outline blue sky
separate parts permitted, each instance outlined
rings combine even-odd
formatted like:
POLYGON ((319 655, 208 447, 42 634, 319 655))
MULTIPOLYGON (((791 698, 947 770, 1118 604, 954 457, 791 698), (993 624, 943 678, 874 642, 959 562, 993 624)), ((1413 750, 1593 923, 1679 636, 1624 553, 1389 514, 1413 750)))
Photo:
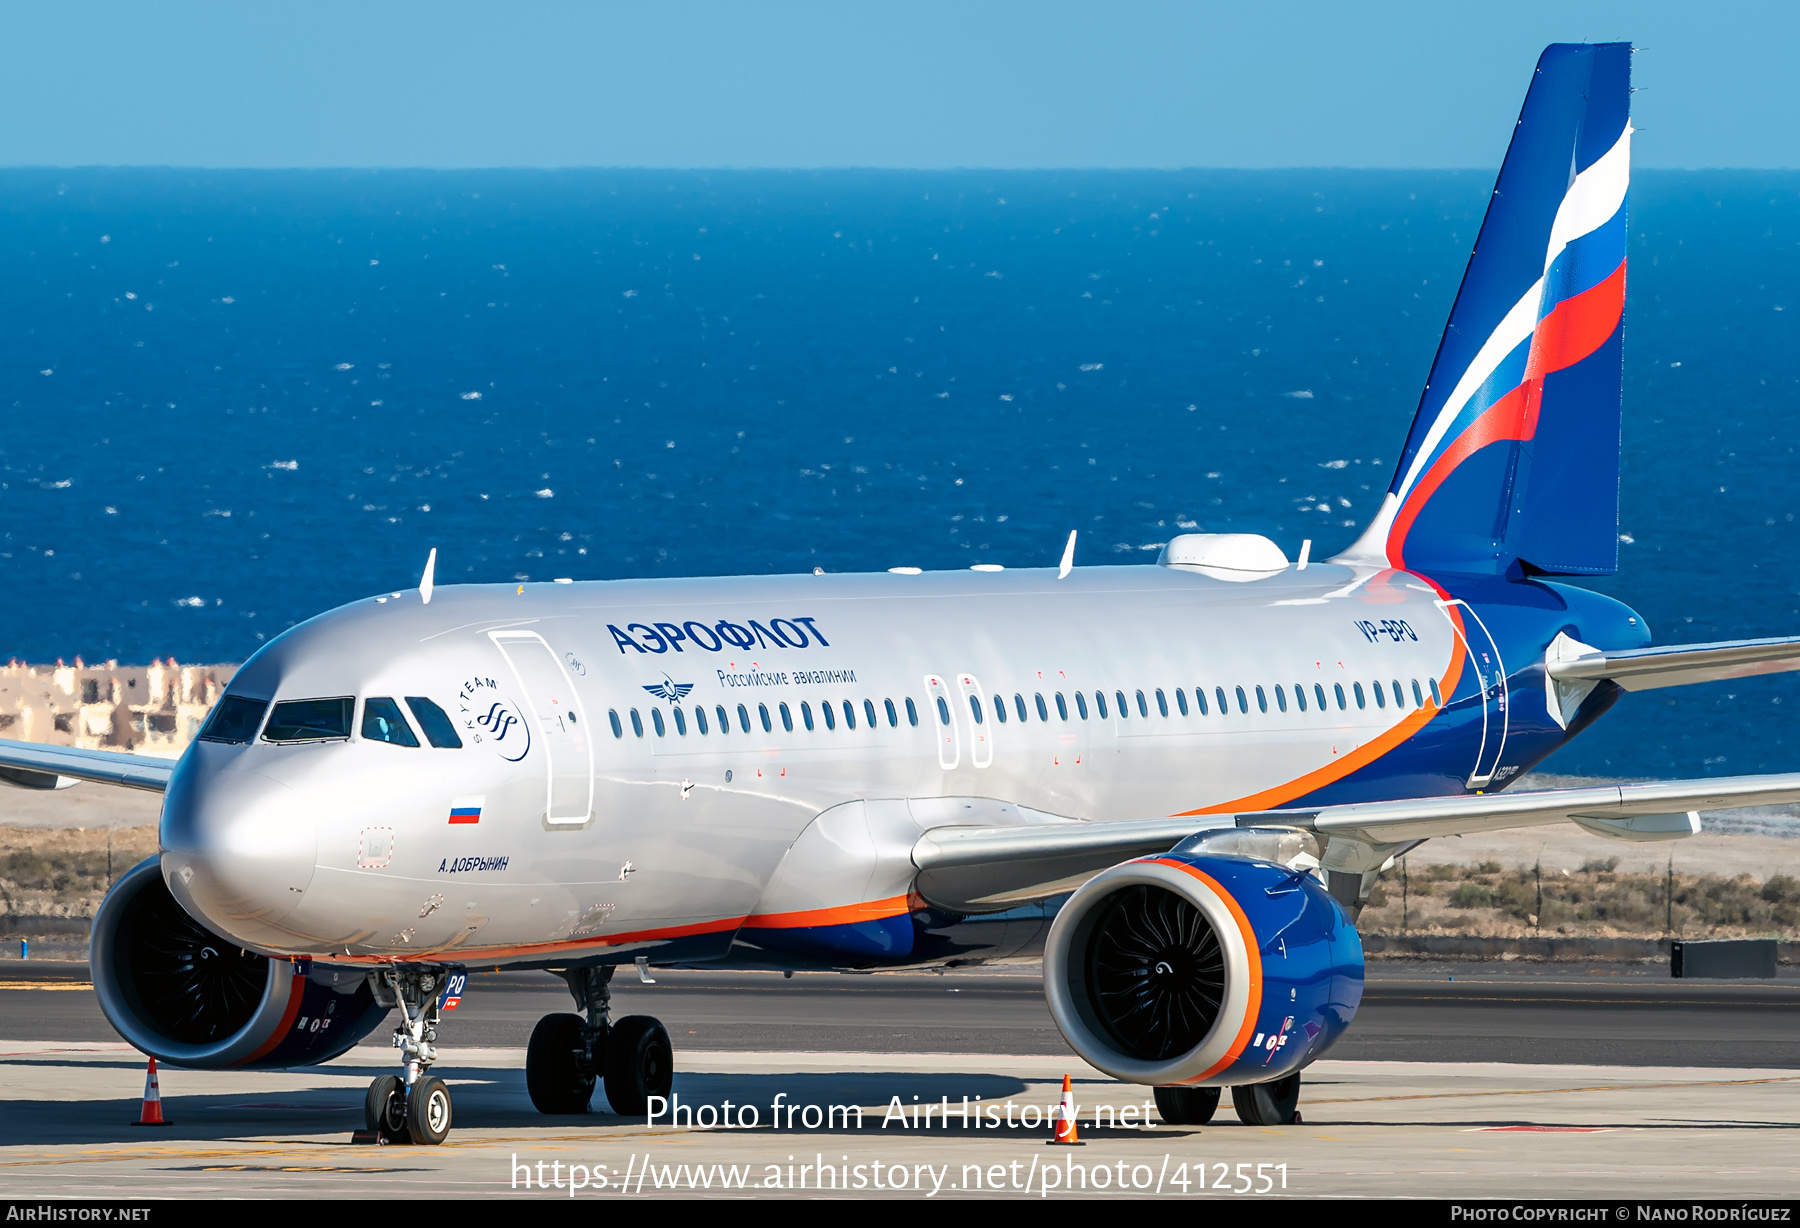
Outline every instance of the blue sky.
POLYGON ((520 166, 782 167, 1494 167, 1500 159, 1537 53, 1550 40, 1629 40, 1638 45, 1635 160, 1640 167, 1800 167, 1800 117, 1792 84, 1800 5, 1511 0, 1507 3, 1016 3, 1005 0, 874 4, 234 3, 0 6, 0 165, 175 165, 221 167, 520 166))

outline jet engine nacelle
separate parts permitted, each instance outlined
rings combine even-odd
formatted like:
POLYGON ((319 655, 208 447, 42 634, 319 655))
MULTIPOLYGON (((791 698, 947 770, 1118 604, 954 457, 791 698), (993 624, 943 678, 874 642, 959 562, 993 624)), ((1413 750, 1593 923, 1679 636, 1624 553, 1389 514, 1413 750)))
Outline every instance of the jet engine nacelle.
POLYGON ((263 956, 234 945, 206 929, 179 906, 162 879, 159 857, 150 857, 123 876, 104 899, 94 919, 90 943, 90 970, 101 1009, 120 1035, 137 1048, 165 1062, 200 1069, 286 1067, 324 1062, 345 1052, 380 1024, 388 1009, 375 1003, 364 971, 263 956))
POLYGON ((1309 872, 1240 857, 1178 852, 1119 864, 1093 878, 1070 897, 1050 930, 1044 960, 1045 989, 1051 1012, 1066 1041, 1090 1064, 1118 1078, 1142 1084, 1222 1086, 1266 1082, 1292 1073, 1321 1055, 1348 1028, 1363 994, 1363 952, 1349 917, 1309 872))

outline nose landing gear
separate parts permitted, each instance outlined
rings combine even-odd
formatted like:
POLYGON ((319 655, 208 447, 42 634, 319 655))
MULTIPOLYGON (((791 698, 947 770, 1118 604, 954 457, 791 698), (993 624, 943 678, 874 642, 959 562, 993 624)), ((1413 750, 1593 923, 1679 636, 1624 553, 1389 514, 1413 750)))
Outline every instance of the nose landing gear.
POLYGON ((527 1051, 527 1088, 535 1108, 546 1114, 586 1113, 596 1083, 603 1080, 611 1110, 624 1117, 645 1114, 650 1096, 669 1096, 673 1072, 672 1047, 665 1027, 650 1016, 630 1016, 614 1022, 610 1018, 610 984, 613 966, 555 969, 568 984, 572 997, 587 1017, 566 1013, 546 1015, 535 1027, 527 1051))
POLYGON ((444 977, 440 970, 407 968, 372 973, 368 981, 378 1004, 401 1010, 403 1023, 394 1030, 391 1044, 401 1051, 405 1080, 388 1074, 372 1080, 365 1098, 365 1126, 382 1142, 409 1142, 434 1145, 445 1141, 452 1121, 451 1098, 443 1079, 427 1074, 437 1055, 435 1046, 439 1009, 438 991, 444 977))

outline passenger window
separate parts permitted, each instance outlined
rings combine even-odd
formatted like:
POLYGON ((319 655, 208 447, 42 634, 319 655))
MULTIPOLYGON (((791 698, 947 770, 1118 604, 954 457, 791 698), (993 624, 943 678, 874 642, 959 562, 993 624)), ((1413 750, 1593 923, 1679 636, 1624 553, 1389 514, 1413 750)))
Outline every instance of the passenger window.
POLYGON ((1334 683, 1334 690, 1337 707, 1341 710, 1346 710, 1348 706, 1344 690, 1341 684, 1334 683))
POLYGON ((365 701, 361 732, 362 739, 415 748, 419 746, 418 740, 401 715, 398 704, 390 697, 372 697, 365 701))
POLYGON ((682 708, 678 706, 673 706, 672 711, 675 725, 679 735, 685 737, 687 734, 687 725, 684 713, 682 708))
POLYGON ((621 721, 616 710, 609 710, 608 715, 610 725, 616 739, 622 738, 623 734, 623 729, 621 721))
POLYGON ((1366 699, 1363 687, 1359 681, 1353 684, 1353 691, 1358 709, 1366 709, 1366 699))
POLYGON ((730 720, 726 709, 721 705, 716 705, 715 711, 719 732, 723 735, 728 734, 730 727, 730 720))
POLYGON ((662 737, 666 736, 666 726, 660 708, 653 707, 650 711, 654 730, 658 737, 662 737))
POLYGON ((268 701, 227 694, 217 705, 209 717, 199 737, 204 741, 232 744, 247 744, 253 739, 269 705, 268 701))
POLYGON ((1265 714, 1268 712, 1268 704, 1264 689, 1261 685, 1254 686, 1259 711, 1265 714))
MULTIPOLYGON (((877 728, 878 722, 876 710, 872 700, 864 699, 864 706, 867 727, 872 730, 877 728)), ((894 723, 890 715, 890 724, 894 723)))
POLYGON ((1047 722, 1049 718, 1046 704, 1044 698, 1041 693, 1034 693, 1035 704, 1039 717, 1040 721, 1047 722))
POLYGON ((1195 697, 1199 714, 1202 716, 1210 716, 1207 698, 1203 688, 1195 687, 1195 697))
POLYGON ((405 702, 428 742, 435 748, 461 748, 463 743, 455 728, 454 724, 442 708, 429 698, 416 696, 405 697, 405 702))
POLYGON ((1181 688, 1177 688, 1175 693, 1178 707, 1180 714, 1185 717, 1189 715, 1189 706, 1185 690, 1181 688))
POLYGON ((1147 701, 1143 691, 1139 690, 1135 692, 1135 696, 1138 709, 1141 716, 1147 719, 1149 713, 1147 701))
POLYGON ((842 706, 846 730, 854 730, 856 726, 855 706, 852 701, 844 700, 842 706))
POLYGON ((1405 706, 1404 692, 1400 683, 1398 680, 1391 680, 1391 684, 1394 701, 1396 708, 1403 710, 1405 706))
POLYGON ((919 719, 913 699, 907 696, 904 701, 909 721, 909 725, 917 727, 919 723, 919 719))
POLYGON ((1226 694, 1222 687, 1215 687, 1215 697, 1220 715, 1227 715, 1229 712, 1229 706, 1226 694))
POLYGON ((885 711, 890 727, 897 727, 898 722, 896 709, 891 698, 884 698, 884 705, 885 711))
POLYGON ((1314 683, 1314 692, 1319 710, 1323 712, 1328 709, 1328 705, 1325 691, 1322 684, 1314 683))
POLYGON ((1120 718, 1129 718, 1129 710, 1128 703, 1122 691, 1115 691, 1115 698, 1117 706, 1117 711, 1120 718))
POLYGON ((765 733, 772 732, 772 724, 769 711, 765 704, 759 704, 758 709, 760 724, 765 733))
POLYGON ((1411 688, 1414 701, 1416 707, 1420 708, 1424 707, 1424 702, 1419 683, 1416 678, 1411 680, 1411 688))
MULTIPOLYGON (((836 719, 831 701, 826 701, 821 704, 820 711, 828 730, 836 730, 836 719)), ((803 703, 803 718, 806 714, 806 705, 803 703)))
POLYGON ((1247 714, 1249 709, 1246 693, 1240 685, 1235 688, 1236 696, 1239 708, 1241 714, 1247 714))
POLYGON ((1076 706, 1078 715, 1083 721, 1089 719, 1089 710, 1085 695, 1086 694, 1079 691, 1075 693, 1076 706))
POLYGON ((802 701, 800 706, 802 721, 807 731, 814 731, 815 727, 814 719, 809 701, 802 701))
POLYGON ((1028 722, 1028 712, 1026 702, 1021 693, 1015 693, 1014 701, 1016 714, 1019 721, 1023 723, 1028 722))
POLYGON ((1067 703, 1064 696, 1060 691, 1055 694, 1055 701, 1058 712, 1061 719, 1066 722, 1069 718, 1067 703))
POLYGON ((1155 689, 1155 696, 1160 714, 1165 718, 1169 716, 1169 709, 1166 696, 1162 688, 1155 689))
POLYGON ((946 699, 941 695, 936 698, 936 705, 941 724, 948 727, 951 723, 951 718, 946 699))
POLYGON ((790 708, 785 702, 780 702, 778 708, 784 731, 793 733, 794 727, 793 720, 790 708))
POLYGON ((629 713, 630 720, 635 736, 641 739, 644 735, 644 727, 639 712, 635 709, 631 709, 629 713))
POLYGON ((355 700, 350 697, 288 701, 275 704, 267 726, 262 735, 264 741, 275 743, 349 739, 355 700))
POLYGON ((996 695, 992 698, 996 718, 999 723, 1006 723, 1008 717, 1007 706, 1003 696, 996 695))
POLYGON ((1430 690, 1434 703, 1439 707, 1443 707, 1443 701, 1438 683, 1435 678, 1428 679, 1430 690))
POLYGON ((1294 689, 1295 697, 1299 712, 1307 712, 1307 698, 1304 684, 1295 684, 1294 689))
POLYGON ((701 705, 697 705, 694 714, 697 731, 703 736, 709 735, 710 731, 706 709, 701 705))
POLYGON ((984 713, 979 698, 972 694, 968 696, 974 722, 978 726, 984 724, 984 713))
POLYGON ((1374 699, 1378 708, 1385 709, 1386 705, 1386 696, 1384 686, 1377 681, 1371 684, 1374 699))
POLYGON ((1276 685, 1274 689, 1277 706, 1280 712, 1285 713, 1288 709, 1284 687, 1276 685))

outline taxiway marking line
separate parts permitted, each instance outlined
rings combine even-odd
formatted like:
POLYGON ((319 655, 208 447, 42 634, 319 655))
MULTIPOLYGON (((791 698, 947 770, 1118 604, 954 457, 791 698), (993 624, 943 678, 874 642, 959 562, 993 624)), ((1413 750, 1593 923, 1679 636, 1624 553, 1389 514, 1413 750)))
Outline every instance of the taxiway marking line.
POLYGON ((1345 1104, 1449 1098, 1468 1098, 1562 1094, 1586 1092, 1656 1090, 1707 1087, 1742 1086, 1800 1082, 1800 1075, 1759 1079, 1658 1083, 1601 1085, 1567 1088, 1513 1089, 1473 1092, 1452 1092, 1330 1099, 1309 1099, 1308 1104, 1345 1104))

